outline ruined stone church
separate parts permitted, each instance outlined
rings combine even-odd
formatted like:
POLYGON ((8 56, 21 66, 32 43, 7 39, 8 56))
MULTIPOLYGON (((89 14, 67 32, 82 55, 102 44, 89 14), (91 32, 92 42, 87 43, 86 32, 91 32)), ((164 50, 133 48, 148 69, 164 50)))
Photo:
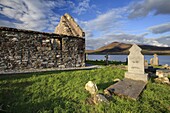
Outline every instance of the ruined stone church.
POLYGON ((54 33, 49 33, 27 30, 4 27, 0 27, 0 71, 3 72, 14 71, 25 70, 34 69, 55 68, 59 68, 80 67, 85 66, 85 37, 84 39, 85 34, 83 31, 70 15, 66 13, 61 17, 60 21, 55 30, 54 33))

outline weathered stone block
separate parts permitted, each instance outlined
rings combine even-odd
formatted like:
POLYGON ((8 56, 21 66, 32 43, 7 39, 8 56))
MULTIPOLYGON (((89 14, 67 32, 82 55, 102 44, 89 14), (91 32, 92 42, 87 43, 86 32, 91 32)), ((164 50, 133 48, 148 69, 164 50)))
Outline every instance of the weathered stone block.
POLYGON ((65 65, 60 65, 57 67, 61 68, 65 68, 65 65))
POLYGON ((134 80, 140 80, 146 82, 148 81, 148 74, 141 74, 135 73, 125 72, 125 78, 131 79, 134 80))
POLYGON ((166 76, 170 75, 170 70, 168 69, 159 69, 157 70, 156 71, 156 75, 159 77, 168 77, 166 76))

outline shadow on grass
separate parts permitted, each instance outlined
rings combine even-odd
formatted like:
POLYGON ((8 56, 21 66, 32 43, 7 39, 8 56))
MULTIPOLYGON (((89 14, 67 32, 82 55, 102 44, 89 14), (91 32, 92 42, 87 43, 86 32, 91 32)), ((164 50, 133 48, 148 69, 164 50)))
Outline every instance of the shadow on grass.
POLYGON ((23 96, 26 92, 22 89, 24 89, 29 86, 30 86, 35 82, 31 82, 25 81, 27 82, 13 83, 9 82, 3 83, 0 84, 1 89, 0 90, 0 103, 1 109, 0 107, 0 112, 4 112, 4 113, 8 112, 12 112, 11 113, 15 111, 9 110, 9 108, 10 110, 12 106, 13 107, 17 104, 15 103, 19 103, 19 101, 24 100, 24 101, 29 100, 30 97, 28 96, 24 96, 23 98, 23 96))
POLYGON ((115 84, 113 83, 117 83, 112 81, 110 82, 98 84, 97 83, 98 89, 103 89, 103 90, 109 87, 109 86, 115 84))
POLYGON ((35 82, 29 82, 31 81, 27 82, 29 81, 25 81, 23 82, 18 82, 14 83, 8 82, 4 83, 0 83, 1 88, 13 88, 16 87, 14 88, 19 87, 21 88, 22 87, 26 87, 31 85, 35 82))
MULTIPOLYGON (((15 103, 9 103, 11 104, 3 103, 2 108, 3 111, 6 111, 3 113, 10 112, 8 113, 13 112, 20 113, 30 113, 43 112, 47 111, 51 113, 54 112, 63 112, 67 110, 67 112, 71 112, 76 111, 76 110, 73 105, 74 104, 79 105, 79 103, 80 102, 76 101, 63 97, 56 97, 52 99, 47 99, 39 101, 32 101, 27 99, 27 100, 24 101, 26 102, 20 102, 15 100, 15 103)), ((1 109, 0 111, 1 113, 1 109)))
MULTIPOLYGON (((33 91, 26 90, 26 87, 28 87, 35 83, 35 81, 33 82, 25 81, 21 82, 11 82, 1 83, 0 86, 1 87, 0 92, 0 113, 2 112, 7 113, 5 112, 14 113, 29 113, 42 112, 46 111, 53 112, 64 112, 67 108, 67 112, 76 111, 76 110, 72 104, 79 105, 79 101, 73 100, 68 97, 61 97, 60 95, 56 96, 45 96, 48 95, 40 91, 43 94, 41 95, 36 94, 36 91, 31 92, 33 91)), ((31 74, 27 75, 28 76, 31 74)), ((22 77, 21 75, 20 77, 22 77)))
POLYGON ((153 76, 149 77, 149 80, 153 83, 154 83, 156 78, 159 78, 156 76, 153 76))

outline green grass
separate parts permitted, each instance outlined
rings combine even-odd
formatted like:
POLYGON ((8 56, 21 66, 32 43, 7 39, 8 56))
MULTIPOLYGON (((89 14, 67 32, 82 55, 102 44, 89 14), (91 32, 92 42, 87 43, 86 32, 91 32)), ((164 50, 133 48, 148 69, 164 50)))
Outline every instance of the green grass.
POLYGON ((53 72, 39 73, 20 75, 4 76, 0 76, 0 107, 1 111, 4 110, 4 112, 21 113, 51 113, 55 112, 77 113, 127 113, 162 113, 160 112, 168 113, 170 109, 170 86, 161 84, 157 84, 150 80, 146 88, 141 95, 139 100, 135 101, 123 98, 117 96, 113 96, 113 98, 108 105, 104 104, 94 105, 90 105, 85 102, 86 98, 90 96, 88 92, 84 88, 85 84, 90 80, 96 83, 101 94, 105 88, 106 88, 113 83, 113 79, 117 78, 122 79, 125 71, 120 69, 116 69, 108 66, 100 69, 88 70, 71 71, 59 72, 53 72))

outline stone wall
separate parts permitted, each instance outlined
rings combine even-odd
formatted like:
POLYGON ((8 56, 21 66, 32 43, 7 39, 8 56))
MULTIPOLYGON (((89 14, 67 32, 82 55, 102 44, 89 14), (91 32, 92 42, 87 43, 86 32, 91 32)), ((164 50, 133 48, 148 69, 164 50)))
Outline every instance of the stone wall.
POLYGON ((84 38, 68 36, 64 35, 60 35, 52 33, 48 33, 40 32, 10 28, 4 27, 0 27, 0 71, 16 71, 28 69, 32 69, 53 68, 57 68, 57 67, 61 68, 76 67, 80 67, 85 65, 85 40, 84 38))

